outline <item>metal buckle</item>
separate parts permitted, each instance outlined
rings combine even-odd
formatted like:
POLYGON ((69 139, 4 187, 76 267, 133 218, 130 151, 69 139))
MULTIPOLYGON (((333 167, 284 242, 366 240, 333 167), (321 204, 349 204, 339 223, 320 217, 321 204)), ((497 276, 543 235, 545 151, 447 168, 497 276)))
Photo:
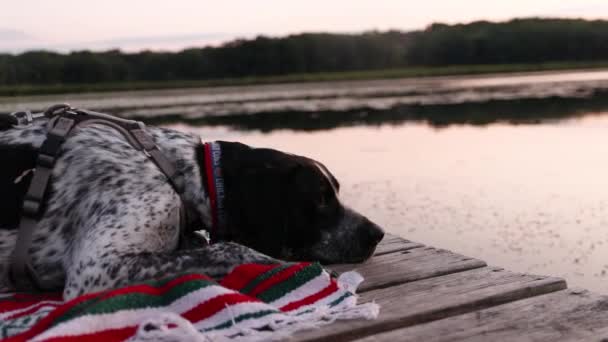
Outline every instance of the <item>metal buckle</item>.
POLYGON ((34 115, 29 111, 17 111, 19 112, 14 112, 9 115, 11 115, 17 119, 17 125, 28 125, 32 123, 34 119, 34 115))
POLYGON ((45 116, 50 118, 66 113, 74 115, 78 115, 78 111, 68 104, 64 103, 62 104, 58 104, 51 106, 41 113, 33 113, 29 110, 23 111, 17 111, 10 114, 17 119, 17 125, 14 126, 28 125, 32 124, 34 120, 45 116))
POLYGON ((52 169, 55 163, 55 156, 40 153, 38 156, 37 160, 37 164, 40 166, 50 169, 52 169))
POLYGON ((201 229, 199 230, 194 231, 194 235, 199 238, 204 239, 202 240, 206 241, 207 245, 210 245, 211 243, 211 237, 210 232, 204 229, 201 229))
POLYGON ((40 200, 33 198, 28 198, 23 201, 22 211, 23 215, 24 215, 33 219, 35 219, 38 217, 40 210, 41 204, 40 200))
POLYGON ((70 105, 66 103, 61 103, 63 104, 59 104, 53 105, 46 109, 43 113, 45 116, 50 117, 62 114, 69 111, 72 111, 74 108, 70 105))

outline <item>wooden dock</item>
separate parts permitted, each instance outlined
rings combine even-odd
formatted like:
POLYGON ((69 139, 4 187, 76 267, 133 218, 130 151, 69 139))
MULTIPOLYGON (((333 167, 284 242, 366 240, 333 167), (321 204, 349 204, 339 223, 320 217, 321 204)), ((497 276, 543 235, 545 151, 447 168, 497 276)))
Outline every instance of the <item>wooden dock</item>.
POLYGON ((378 247, 374 257, 364 264, 356 265, 338 265, 330 268, 338 272, 355 269, 361 273, 366 279, 359 289, 360 302, 374 301, 380 305, 380 314, 378 319, 370 321, 342 321, 317 330, 305 331, 293 337, 294 341, 358 341, 362 342, 385 341, 389 342, 416 341, 608 341, 608 297, 580 289, 568 289, 565 281, 559 278, 517 273, 486 265, 483 261, 408 241, 388 234, 378 247))

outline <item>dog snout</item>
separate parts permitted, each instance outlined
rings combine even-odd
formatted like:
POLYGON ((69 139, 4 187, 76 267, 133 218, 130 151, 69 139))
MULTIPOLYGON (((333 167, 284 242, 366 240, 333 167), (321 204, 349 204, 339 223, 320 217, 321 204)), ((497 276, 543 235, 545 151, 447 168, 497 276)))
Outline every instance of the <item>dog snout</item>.
POLYGON ((363 228, 364 232, 366 241, 371 245, 377 245, 383 238, 385 233, 382 228, 377 225, 366 218, 364 223, 363 228))

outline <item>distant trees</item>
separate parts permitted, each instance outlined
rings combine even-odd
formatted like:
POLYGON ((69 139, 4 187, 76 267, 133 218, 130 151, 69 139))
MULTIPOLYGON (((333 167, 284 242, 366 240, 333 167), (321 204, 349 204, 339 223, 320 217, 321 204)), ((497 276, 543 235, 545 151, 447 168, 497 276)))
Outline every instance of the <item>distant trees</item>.
POLYGON ((414 65, 485 64, 531 63, 565 61, 595 61, 608 59, 608 21, 590 21, 571 19, 517 19, 504 23, 494 23, 482 21, 464 25, 452 25, 434 24, 425 30, 415 34, 415 42, 408 52, 408 63, 414 65))
POLYGON ((142 81, 195 80, 235 77, 279 75, 300 73, 401 68, 409 66, 438 66, 460 64, 497 64, 608 60, 608 21, 590 21, 571 19, 533 19, 518 19, 503 23, 479 22, 455 25, 433 24, 423 31, 407 32, 368 32, 361 34, 340 34, 312 33, 293 35, 281 38, 260 37, 250 40, 236 40, 217 47, 189 49, 177 53, 155 52, 124 53, 117 50, 98 52, 81 51, 64 54, 42 51, 34 51, 16 55, 0 54, 0 85, 37 84, 66 84, 108 82, 142 81))
POLYGON ((280 38, 258 37, 252 40, 236 40, 219 47, 210 47, 190 49, 175 53, 155 52, 123 53, 117 50, 95 53, 87 51, 80 51, 64 54, 41 51, 28 52, 18 55, 0 55, 0 85, 109 82, 136 81, 196 80, 232 77, 278 75, 297 73, 375 69, 404 66, 406 62, 406 52, 405 43, 408 34, 394 31, 387 32, 372 32, 356 35, 317 33, 319 34, 301 34, 280 38))

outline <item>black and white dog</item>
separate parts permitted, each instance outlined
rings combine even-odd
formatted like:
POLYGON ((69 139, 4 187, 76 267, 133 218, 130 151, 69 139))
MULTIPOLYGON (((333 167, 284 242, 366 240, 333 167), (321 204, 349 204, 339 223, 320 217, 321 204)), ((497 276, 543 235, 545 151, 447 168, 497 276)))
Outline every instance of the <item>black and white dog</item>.
MULTIPOLYGON (((185 196, 196 206, 188 208, 187 223, 180 213, 180 199, 165 176, 145 154, 136 150, 114 129, 99 124, 80 128, 65 143, 55 166, 43 209, 29 251, 34 269, 44 282, 62 290, 66 300, 87 292, 102 290, 186 272, 198 272, 220 278, 239 264, 251 262, 266 263, 282 260, 316 260, 325 263, 360 262, 370 257, 383 236, 382 230, 363 216, 342 205, 338 198, 339 183, 323 165, 310 159, 269 149, 253 148, 234 142, 201 143, 199 136, 161 128, 148 128, 157 144, 185 176, 186 189, 185 196), (211 231, 211 245, 199 243, 195 231, 202 228, 211 231), (207 170, 220 164, 222 183, 215 181, 207 170)), ((0 131, 0 276, 0 289, 11 290, 6 281, 10 257, 15 244, 22 200, 31 176, 38 148, 46 137, 46 119, 29 125, 0 131)))

